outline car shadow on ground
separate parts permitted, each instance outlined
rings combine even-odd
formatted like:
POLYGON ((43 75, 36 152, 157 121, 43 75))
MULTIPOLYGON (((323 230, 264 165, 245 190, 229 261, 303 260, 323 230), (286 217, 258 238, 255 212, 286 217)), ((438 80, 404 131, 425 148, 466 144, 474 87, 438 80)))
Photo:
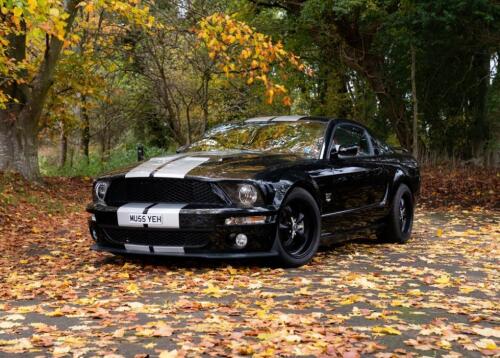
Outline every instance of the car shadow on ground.
MULTIPOLYGON (((149 265, 160 266, 172 269, 190 269, 215 269, 228 266, 237 267, 248 267, 269 268, 273 269, 278 268, 284 268, 280 263, 278 257, 260 258, 194 258, 188 257, 140 255, 136 254, 122 255, 105 254, 107 256, 95 262, 95 266, 112 265, 122 265, 127 262, 142 265, 149 265)), ((358 245, 376 245, 380 243, 369 237, 352 237, 324 245, 320 246, 318 253, 327 253, 331 255, 348 255, 348 253, 341 249, 351 244, 358 245)))

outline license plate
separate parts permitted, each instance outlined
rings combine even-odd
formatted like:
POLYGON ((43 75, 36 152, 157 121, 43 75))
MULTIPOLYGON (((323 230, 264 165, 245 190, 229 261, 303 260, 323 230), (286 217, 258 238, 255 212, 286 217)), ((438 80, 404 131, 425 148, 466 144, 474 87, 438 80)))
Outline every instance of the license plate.
POLYGON ((162 225, 163 223, 163 217, 162 215, 154 214, 138 214, 130 213, 129 216, 129 223, 132 224, 139 224, 158 225, 162 225))

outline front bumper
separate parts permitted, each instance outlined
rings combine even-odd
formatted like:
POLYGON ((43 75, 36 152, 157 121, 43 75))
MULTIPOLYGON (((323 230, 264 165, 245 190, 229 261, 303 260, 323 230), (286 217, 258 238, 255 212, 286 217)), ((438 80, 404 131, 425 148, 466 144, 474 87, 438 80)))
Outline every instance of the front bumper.
POLYGON ((229 258, 262 257, 276 256, 277 252, 273 249, 276 235, 276 211, 266 208, 254 208, 248 209, 238 208, 196 207, 192 205, 187 205, 178 213, 178 227, 173 228, 151 227, 135 227, 119 224, 118 213, 119 208, 98 204, 90 204, 87 208, 88 213, 93 214, 89 222, 89 228, 95 243, 91 249, 121 254, 132 254, 166 256, 179 256, 209 258, 229 258), (225 218, 239 216, 266 216, 266 222, 261 224, 225 225, 225 218), (244 248, 238 248, 235 244, 235 236, 240 233, 247 235, 248 243, 244 248))

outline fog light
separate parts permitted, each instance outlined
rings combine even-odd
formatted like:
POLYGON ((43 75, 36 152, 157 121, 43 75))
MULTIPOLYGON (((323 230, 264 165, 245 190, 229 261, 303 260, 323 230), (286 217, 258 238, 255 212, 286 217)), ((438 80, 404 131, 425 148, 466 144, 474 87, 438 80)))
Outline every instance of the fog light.
POLYGON ((238 234, 237 233, 235 240, 235 245, 239 248, 243 248, 247 245, 248 239, 246 235, 242 233, 238 234))

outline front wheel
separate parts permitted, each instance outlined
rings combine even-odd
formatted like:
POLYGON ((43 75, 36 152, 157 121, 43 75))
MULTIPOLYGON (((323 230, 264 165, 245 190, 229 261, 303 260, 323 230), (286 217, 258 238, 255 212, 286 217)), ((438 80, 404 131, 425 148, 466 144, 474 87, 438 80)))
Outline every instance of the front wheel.
POLYGON ((410 239, 412 230, 414 211, 414 202, 412 193, 406 184, 401 184, 395 194, 393 198, 391 209, 389 215, 386 220, 384 227, 377 235, 378 239, 382 242, 405 243, 410 239))
POLYGON ((281 261, 285 266, 292 267, 297 267, 308 263, 317 251, 320 242, 321 222, 320 214, 318 206, 315 200, 309 192, 301 188, 295 188, 285 199, 278 215, 277 246, 281 261))

